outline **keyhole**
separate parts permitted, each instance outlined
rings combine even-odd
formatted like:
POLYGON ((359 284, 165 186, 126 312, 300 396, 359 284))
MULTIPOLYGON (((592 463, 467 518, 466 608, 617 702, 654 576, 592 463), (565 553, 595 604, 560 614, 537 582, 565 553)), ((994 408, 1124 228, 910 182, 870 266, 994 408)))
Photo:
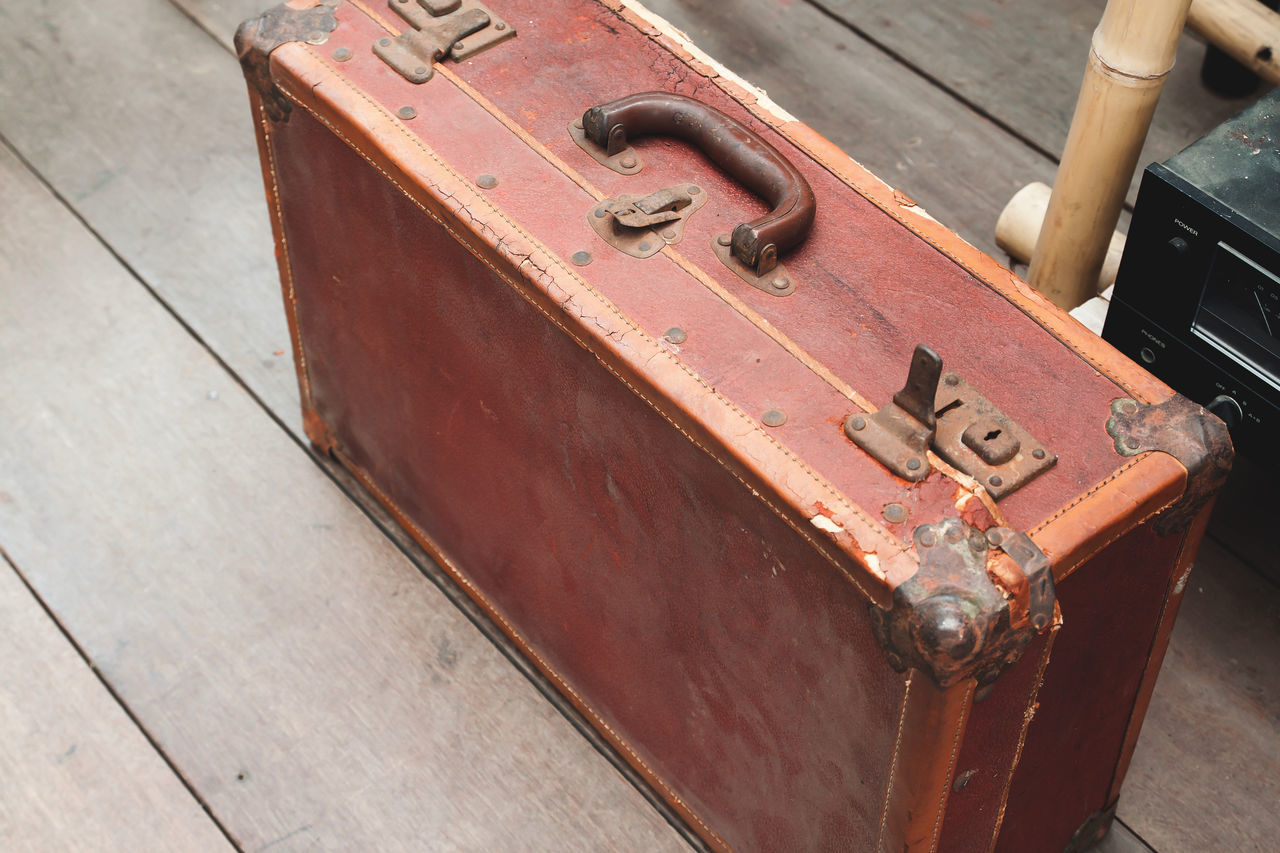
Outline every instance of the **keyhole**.
POLYGON ((987 432, 983 440, 989 442, 1000 436, 1002 430, 998 429, 987 432))

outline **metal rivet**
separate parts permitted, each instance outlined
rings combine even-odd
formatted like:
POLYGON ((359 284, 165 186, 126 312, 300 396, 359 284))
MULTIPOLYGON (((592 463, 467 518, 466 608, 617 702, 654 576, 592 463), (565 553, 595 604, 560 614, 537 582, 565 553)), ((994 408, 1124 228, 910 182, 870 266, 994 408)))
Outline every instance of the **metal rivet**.
POLYGON ((898 524, 904 522, 908 516, 907 510, 900 503, 889 503, 884 506, 882 510, 883 515, 886 520, 891 523, 898 524))
POLYGON ((335 60, 339 62, 345 62, 351 59, 353 55, 353 53, 351 49, 344 47, 335 49, 332 55, 335 60))
POLYGON ((1033 451, 1033 457, 1038 460, 1043 460, 1046 456, 1046 452, 1042 449, 1038 448, 1033 451))
POLYGON ((1133 414, 1137 412, 1138 408, 1137 404, 1131 400, 1126 400, 1121 405, 1121 411, 1127 414, 1133 414))
POLYGON ((583 124, 581 119, 576 119, 573 123, 573 127, 577 129, 583 129, 583 124))
POLYGON ((993 546, 999 547, 1002 544, 1003 538, 1002 534, 997 530, 992 530, 987 532, 987 541, 993 546))
POLYGON ((391 45, 391 40, 385 37, 378 40, 378 45, 385 47, 391 45))
POLYGON ((978 771, 971 769, 958 774, 953 784, 953 790, 956 792, 963 790, 969 783, 971 779, 978 771))
POLYGON ((674 229, 668 229, 663 231, 661 236, 666 240, 670 241, 675 239, 677 235, 674 229))
POLYGON ((695 195, 701 193, 701 188, 695 185, 690 185, 687 189, 690 195, 695 195))
POLYGON ((397 116, 404 120, 414 119, 417 115, 417 111, 411 106, 403 106, 397 110, 397 116))
POLYGON ((642 252, 648 251, 651 247, 651 244, 646 241, 638 244, 638 250, 642 252))
POLYGON ((906 466, 909 470, 914 471, 919 470, 921 466, 921 460, 917 458, 912 458, 907 461, 906 466))
POLYGON ((866 427, 866 419, 860 416, 853 419, 851 425, 855 431, 860 431, 866 427))
POLYGON ((930 531, 925 531, 919 535, 919 542, 921 546, 928 548, 934 546, 936 542, 936 536, 930 531))
POLYGON ((1140 442, 1135 438, 1131 437, 1126 439, 1124 443, 1127 448, 1132 449, 1138 449, 1140 442))
POLYGON ((777 290, 785 290, 790 284, 789 278, 785 276, 781 276, 772 280, 770 285, 777 290))
POLYGON ((490 174, 482 174, 477 177, 476 182, 479 187, 486 189, 492 189, 496 187, 499 182, 497 178, 490 174))
POLYGON ((762 421, 766 426, 773 427, 777 427, 782 425, 786 422, 787 418, 786 414, 782 411, 777 409, 772 409, 765 411, 762 417, 762 421))
POLYGON ((731 243, 731 236, 728 234, 722 234, 717 237, 717 243, 721 246, 729 246, 731 243))
POLYGON ((415 69, 415 75, 419 76, 423 76, 427 74, 428 69, 424 66, 420 66, 415 69))
POLYGON ((991 475, 988 479, 989 484, 994 487, 1000 487, 1003 483, 1003 479, 998 475, 991 475))
POLYGON ((674 344, 683 344, 687 339, 687 333, 682 327, 674 326, 667 330, 664 336, 667 341, 674 344))
POLYGON ((959 384, 959 377, 954 374, 948 374, 945 379, 945 383, 949 386, 955 386, 959 384))
POLYGON ((455 51, 462 51, 466 48, 463 42, 455 42, 453 49, 455 51))
POLYGON ((949 527, 943 535, 948 543, 955 544, 959 542, 963 537, 963 531, 958 527, 949 527))
POLYGON ((502 22, 499 22, 494 25, 494 29, 497 31, 504 31, 507 27, 506 23, 502 22))
POLYGON ((1036 615, 1032 620, 1033 626, 1037 631, 1041 631, 1048 625, 1048 618, 1046 614, 1041 613, 1036 615))
POLYGON ((594 216, 597 218, 602 218, 607 215, 607 211, 602 208, 597 208, 594 212, 594 216))
POLYGON ((591 263, 593 259, 591 253, 586 251, 577 251, 570 257, 573 263, 578 266, 585 266, 591 263))
POLYGON ((635 167, 636 163, 636 159, 631 156, 625 156, 619 160, 619 165, 623 168, 629 169, 635 167))
POLYGON ((987 549, 988 545, 985 535, 980 531, 974 530, 969 539, 969 543, 971 548, 976 551, 983 551, 987 549))

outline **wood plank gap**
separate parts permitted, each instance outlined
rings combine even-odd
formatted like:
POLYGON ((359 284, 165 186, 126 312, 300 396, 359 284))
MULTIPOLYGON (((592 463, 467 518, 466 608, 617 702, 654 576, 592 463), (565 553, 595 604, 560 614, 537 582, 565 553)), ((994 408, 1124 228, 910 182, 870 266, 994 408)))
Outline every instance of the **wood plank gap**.
POLYGON ((844 16, 830 8, 820 0, 802 0, 826 17, 841 25, 859 38, 967 108, 1054 163, 1060 163, 1061 152, 1056 153, 1044 147, 1019 130, 957 91, 939 78, 916 65, 905 56, 874 37, 844 16))
MULTIPOLYGON (((236 56, 231 34, 221 34, 215 31, 201 16, 197 14, 181 0, 169 0, 170 5, 193 23, 199 30, 203 32, 229 52, 232 56, 236 56)), ((270 0, 263 0, 260 11, 266 12, 271 6, 270 0)))
POLYGON ((1113 823, 1119 826, 1133 838, 1131 839, 1141 845, 1144 849, 1150 853, 1158 853, 1143 837, 1118 816, 1113 823))
POLYGON ((122 698, 111 683, 107 680, 82 647, 50 608, 4 547, 0 543, 0 560, 9 567, 43 612, 51 621, 113 700, 202 810, 229 844, 236 850, 243 853, 244 849, 230 833, 205 800, 143 725, 130 707, 122 698))
MULTIPOLYGON (((829 19, 839 24, 854 35, 915 75, 1038 154, 1051 161, 1056 165, 1060 165, 1061 152, 1055 152, 1038 143, 1028 135, 962 94, 941 79, 916 65, 904 55, 873 36, 836 11, 830 8, 820 0, 802 0, 805 4, 829 19)), ((1121 207, 1125 211, 1132 214, 1133 206, 1127 198, 1121 207)))

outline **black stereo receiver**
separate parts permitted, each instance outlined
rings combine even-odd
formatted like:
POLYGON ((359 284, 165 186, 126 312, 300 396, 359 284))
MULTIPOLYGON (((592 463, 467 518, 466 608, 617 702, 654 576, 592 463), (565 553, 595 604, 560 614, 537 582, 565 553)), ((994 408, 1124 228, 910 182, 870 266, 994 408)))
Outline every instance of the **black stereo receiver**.
POLYGON ((1280 268, 1280 88, 1173 157, 1145 169, 1103 332, 1105 339, 1180 392, 1203 405, 1227 422, 1237 451, 1260 462, 1280 466, 1280 268))

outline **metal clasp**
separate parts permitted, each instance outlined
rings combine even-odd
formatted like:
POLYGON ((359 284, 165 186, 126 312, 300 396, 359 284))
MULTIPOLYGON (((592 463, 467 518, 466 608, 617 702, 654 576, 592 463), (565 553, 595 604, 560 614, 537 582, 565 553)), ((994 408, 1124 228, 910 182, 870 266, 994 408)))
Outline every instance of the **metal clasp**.
POLYGON ((707 194, 699 187, 691 184, 663 189, 644 196, 625 194, 601 201, 588 212, 588 222, 598 235, 616 249, 637 258, 647 258, 659 252, 664 246, 681 242, 687 219, 707 201, 707 194))
POLYGON ((1057 457, 953 371, 943 375, 941 358, 931 349, 921 344, 915 348, 906 384, 889 405, 872 414, 854 413, 845 420, 844 431, 853 442, 901 478, 915 483, 926 478, 932 469, 926 452, 930 449, 945 461, 979 481, 997 501, 1055 465, 1057 457))
POLYGON ((374 45, 373 52, 411 83, 422 83, 431 79, 434 73, 434 63, 449 55, 454 61, 461 61, 516 35, 516 31, 505 21, 493 14, 488 7, 476 0, 388 0, 388 6, 413 27, 397 36, 380 38, 374 45))

